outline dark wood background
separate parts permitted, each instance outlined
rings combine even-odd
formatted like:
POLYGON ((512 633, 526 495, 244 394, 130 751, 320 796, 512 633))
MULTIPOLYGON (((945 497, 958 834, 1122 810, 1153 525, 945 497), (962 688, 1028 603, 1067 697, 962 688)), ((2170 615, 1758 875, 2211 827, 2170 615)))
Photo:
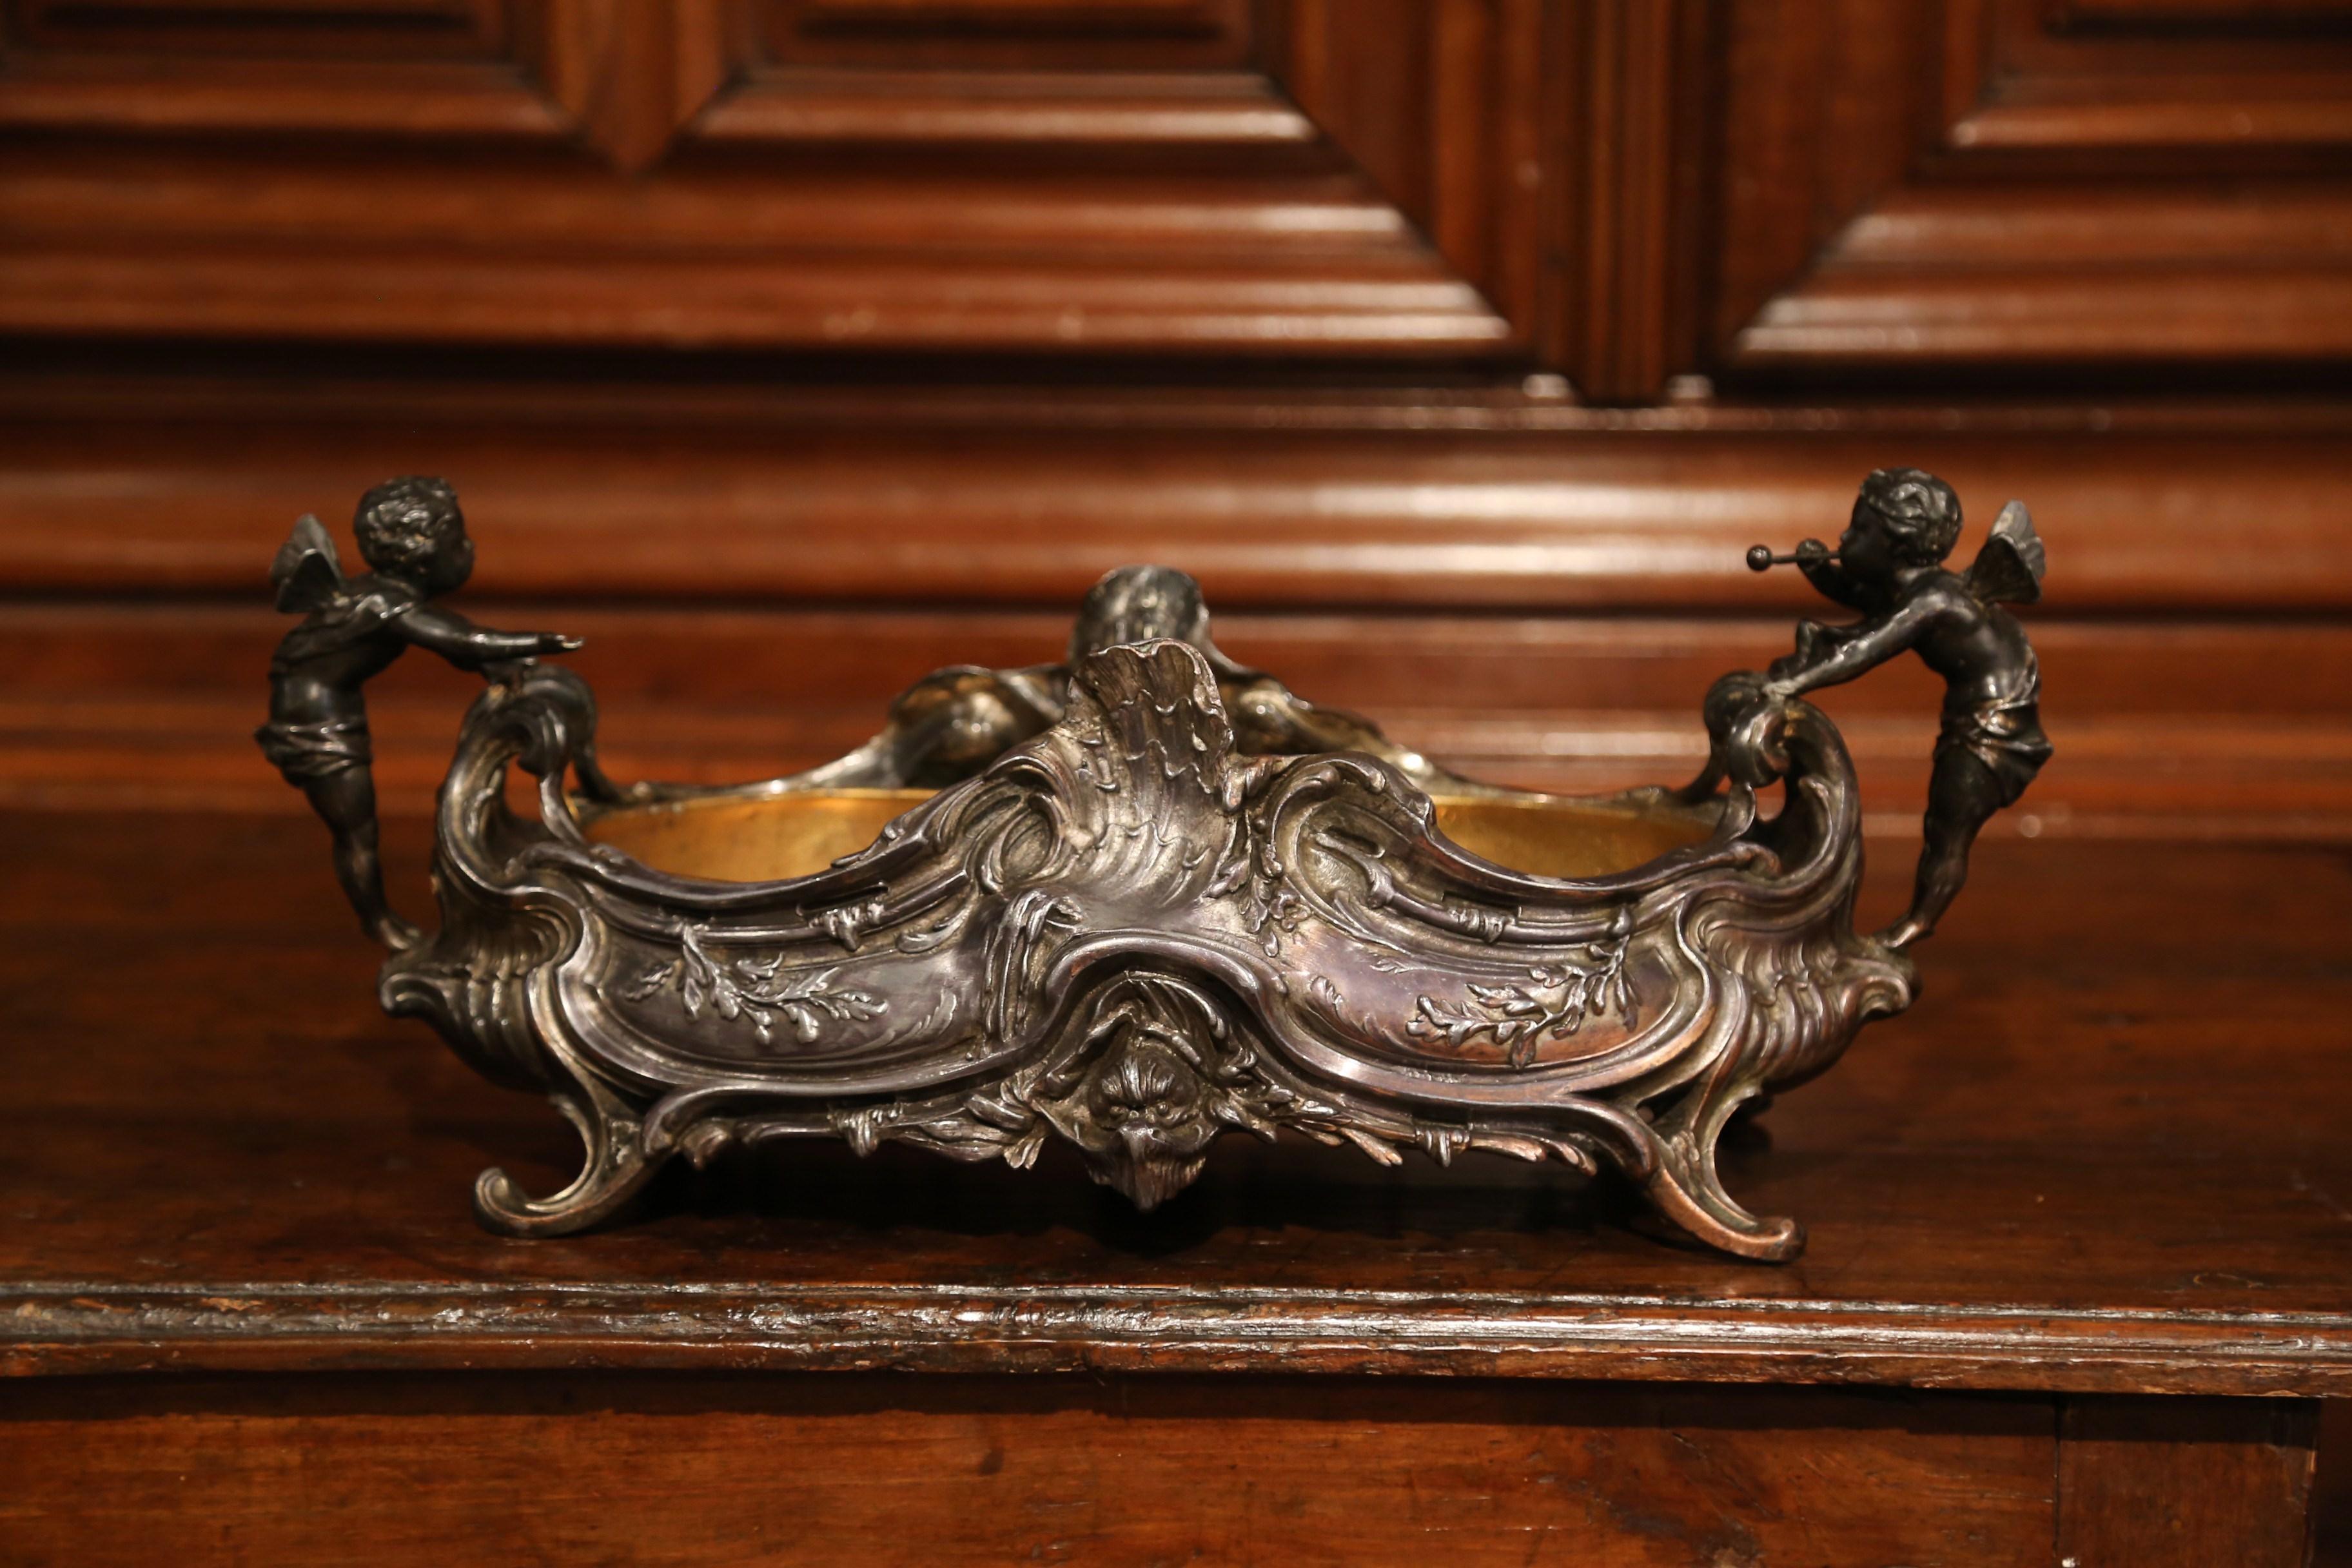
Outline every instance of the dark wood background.
MULTIPOLYGON (((6 0, 0 53, 0 801, 298 808, 247 743, 271 637, 261 571, 297 513, 341 521, 360 488, 394 471, 438 471, 458 485, 481 542, 480 613, 583 630, 624 770, 750 776, 816 761, 865 733, 889 692, 936 663, 1047 657, 1075 595, 1110 564, 1160 559, 1202 577, 1233 649, 1475 772, 1572 788, 1680 774, 1696 757, 1696 700, 1711 674, 1780 648, 1803 585, 1743 571, 1741 547, 1833 532, 1864 470, 1914 462, 1950 477, 1979 524, 2011 495, 2028 500, 2052 545, 2051 596, 2038 620, 2059 759, 2002 832, 2352 837, 2352 3, 2312 0, 6 0)), ((1885 829, 1903 830, 1921 795, 1934 693, 1909 672, 1838 696, 1885 829)), ((423 807, 463 689, 419 668, 397 672, 377 707, 392 809, 423 807)))

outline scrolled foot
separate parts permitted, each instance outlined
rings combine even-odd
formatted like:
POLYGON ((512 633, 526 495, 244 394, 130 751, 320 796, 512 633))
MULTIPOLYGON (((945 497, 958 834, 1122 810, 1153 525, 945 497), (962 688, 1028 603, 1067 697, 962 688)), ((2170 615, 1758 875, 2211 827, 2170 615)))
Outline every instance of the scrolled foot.
POLYGON ((549 1199, 531 1199, 502 1168, 493 1167, 481 1173, 474 1190, 474 1208, 478 1222, 497 1234, 519 1237, 541 1237, 572 1234, 596 1225, 614 1213, 649 1180, 656 1166, 655 1162, 643 1162, 623 1175, 593 1182, 576 1182, 549 1199))
POLYGON ((610 1216, 640 1190, 667 1159, 645 1153, 635 1123, 583 1111, 567 1098, 554 1101, 582 1136, 587 1159, 580 1174, 562 1191, 544 1199, 531 1198, 499 1167, 485 1170, 476 1183, 473 1205, 478 1221, 498 1234, 525 1237, 567 1235, 585 1229, 610 1216))
POLYGON ((1755 1216, 1743 1209, 1708 1178, 1688 1183, 1664 1164, 1644 1184, 1645 1194, 1659 1213, 1699 1240, 1736 1256, 1765 1262, 1788 1262, 1804 1250, 1807 1237, 1801 1222, 1787 1216, 1755 1216))
POLYGON ((1649 1201, 1660 1215, 1703 1242, 1738 1257, 1769 1262, 1786 1262, 1801 1254, 1807 1238, 1802 1225, 1789 1216, 1755 1216, 1733 1199, 1724 1186, 1717 1167, 1716 1147, 1726 1126, 1742 1107, 1766 1098, 1753 1081, 1720 1078, 1697 1085, 1674 1110, 1646 1129, 1644 1158, 1628 1171, 1639 1180, 1649 1201))

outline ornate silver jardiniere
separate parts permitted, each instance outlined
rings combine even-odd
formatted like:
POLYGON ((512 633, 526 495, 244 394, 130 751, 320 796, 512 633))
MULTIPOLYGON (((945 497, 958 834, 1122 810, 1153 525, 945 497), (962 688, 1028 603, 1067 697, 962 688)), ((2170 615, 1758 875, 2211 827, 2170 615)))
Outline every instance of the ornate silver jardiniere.
POLYGON ((1227 1130, 1352 1144, 1379 1162, 1478 1150, 1624 1173, 1675 1223, 1731 1253, 1780 1260, 1803 1245, 1795 1221, 1749 1215, 1721 1187, 1713 1152, 1736 1110, 1832 1064, 1863 1022, 1908 1005, 1916 975, 1906 953, 1958 891, 1969 839, 2044 758, 2032 649, 1999 602, 2033 596, 2042 550, 2014 504, 1966 577, 1941 569, 1959 529, 1957 500, 1926 474, 1874 474, 1837 552, 1808 540, 1793 559, 1822 590, 1864 613, 1853 627, 1803 626, 1790 658, 1718 680, 1704 703, 1712 758, 1693 785, 1571 801, 1463 781, 1219 653, 1192 580, 1157 567, 1114 572, 1086 600, 1066 663, 1021 670, 945 669, 907 692, 869 744, 807 774, 734 789, 611 784, 595 761, 593 698, 570 670, 532 661, 570 639, 483 629, 430 603, 471 564, 455 500, 437 481, 399 480, 369 493, 357 523, 371 574, 344 577, 327 533, 307 518, 278 561, 280 607, 306 613, 277 658, 264 748, 335 829, 338 871, 368 928, 393 947, 380 981, 388 1011, 425 1017, 488 1077, 547 1091, 584 1138, 585 1168, 562 1193, 533 1199, 496 1169, 475 1190, 482 1222, 511 1235, 565 1234, 606 1217, 672 1156, 812 1133, 1028 1165, 1049 1136, 1077 1144, 1095 1176, 1149 1208, 1190 1183, 1227 1130), (1862 856, 1853 773, 1834 727, 1799 695, 1912 648, 1951 683, 1914 912, 1877 939, 1850 923, 1862 856), (414 642, 487 675, 439 799, 435 865, 443 921, 428 937, 390 913, 378 872, 362 683, 414 642), (506 784, 515 765, 539 780, 536 820, 509 810, 506 784), (1756 792, 1777 782, 1785 804, 1768 818, 1756 792))

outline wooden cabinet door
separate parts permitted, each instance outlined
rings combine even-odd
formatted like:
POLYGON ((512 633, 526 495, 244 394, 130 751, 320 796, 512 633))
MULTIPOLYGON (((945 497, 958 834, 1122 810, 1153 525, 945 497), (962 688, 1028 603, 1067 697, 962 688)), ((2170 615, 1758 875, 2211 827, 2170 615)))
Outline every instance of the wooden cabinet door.
POLYGON ((254 5, 16 0, 0 80, 0 126, 14 130, 0 166, 0 331, 845 352, 1485 360, 1525 352, 1532 338, 1538 6, 1520 0, 1252 4, 1245 0, 270 0, 254 5))
POLYGON ((1930 375, 2000 371, 2015 385, 2049 364, 2102 364, 2121 384, 2206 383, 2221 363, 2340 364, 2352 355, 2352 6, 2342 0, 1738 0, 1729 7, 1720 151, 1710 170, 1722 239, 1704 329, 1707 353, 1724 374, 1822 381, 1858 368, 1902 367, 1930 375))

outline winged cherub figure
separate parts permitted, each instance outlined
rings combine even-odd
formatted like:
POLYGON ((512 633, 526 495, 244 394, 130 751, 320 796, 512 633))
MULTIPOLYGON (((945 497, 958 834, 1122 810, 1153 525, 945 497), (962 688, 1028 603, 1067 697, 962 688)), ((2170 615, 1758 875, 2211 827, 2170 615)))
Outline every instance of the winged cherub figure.
POLYGON ((1977 559, 1963 577, 1942 567, 1962 531, 1961 505, 1948 484, 1919 469, 1876 470, 1864 482, 1836 552, 1810 538, 1796 550, 1796 564, 1820 593, 1864 614, 1862 621, 1843 628, 1801 621, 1794 652, 1769 668, 1764 690, 1781 699, 1853 679, 1908 648, 1948 683, 1924 823, 1925 840, 1910 912, 1879 939, 1898 949, 1928 935, 1964 884, 1970 846, 1986 820, 2020 796, 2053 752, 2038 720, 2040 679, 2037 659, 2018 622, 2000 605, 2034 603, 2040 596, 2045 553, 2022 504, 2012 500, 2002 510, 1977 559))
POLYGON ((358 504, 353 527, 369 574, 345 577, 331 537, 313 516, 301 517, 272 564, 278 610, 305 616, 282 640, 270 664, 270 720, 255 732, 265 756, 305 795, 333 833, 335 873, 368 933, 397 951, 420 941, 419 931, 390 910, 383 890, 363 684, 416 645, 462 668, 496 674, 500 665, 579 647, 581 640, 551 633, 497 632, 427 602, 465 584, 475 556, 454 491, 439 479, 410 477, 391 480, 368 490, 358 504))

